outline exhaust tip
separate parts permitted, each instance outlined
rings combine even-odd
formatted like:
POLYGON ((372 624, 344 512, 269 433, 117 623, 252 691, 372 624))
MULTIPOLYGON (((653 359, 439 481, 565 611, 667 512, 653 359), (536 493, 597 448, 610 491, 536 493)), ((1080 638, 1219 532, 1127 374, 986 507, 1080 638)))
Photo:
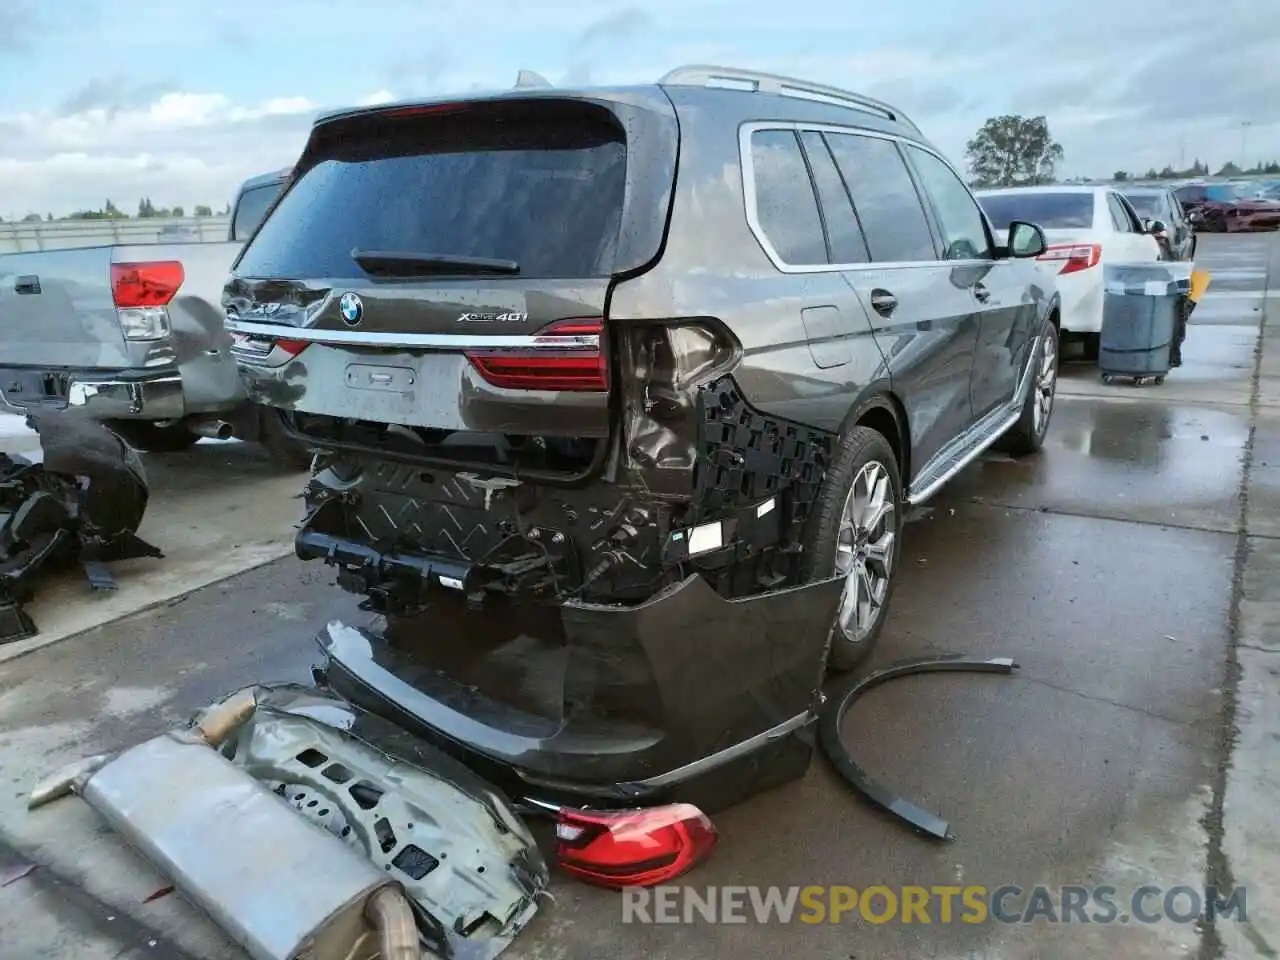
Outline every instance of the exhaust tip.
POLYGON ((197 435, 204 438, 223 440, 233 439, 234 429, 232 424, 224 420, 203 420, 192 423, 190 429, 197 435))

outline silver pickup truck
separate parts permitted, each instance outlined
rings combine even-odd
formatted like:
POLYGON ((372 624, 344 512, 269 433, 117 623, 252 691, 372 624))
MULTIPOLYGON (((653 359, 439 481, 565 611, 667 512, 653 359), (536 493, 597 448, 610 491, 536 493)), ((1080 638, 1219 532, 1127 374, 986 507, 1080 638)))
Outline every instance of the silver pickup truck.
POLYGON ((256 229, 283 184, 287 171, 258 176, 243 184, 236 199, 227 241, 115 245, 0 255, 0 400, 10 411, 21 413, 32 407, 77 408, 108 425, 138 449, 155 452, 183 450, 203 437, 236 438, 260 442, 298 466, 306 464, 306 451, 283 433, 273 412, 248 403, 224 325, 220 297, 231 266, 245 239, 256 229))

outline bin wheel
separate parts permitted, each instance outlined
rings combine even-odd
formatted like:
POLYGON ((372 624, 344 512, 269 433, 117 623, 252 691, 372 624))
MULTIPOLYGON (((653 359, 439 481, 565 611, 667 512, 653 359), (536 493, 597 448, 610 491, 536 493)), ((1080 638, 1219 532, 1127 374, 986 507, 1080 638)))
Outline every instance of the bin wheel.
POLYGON ((1157 376, 1153 378, 1153 383, 1158 386, 1163 384, 1165 380, 1165 376, 1157 376))
POLYGON ((1115 382, 1115 377, 1109 374, 1102 374, 1101 379, 1103 384, 1110 385, 1115 382))

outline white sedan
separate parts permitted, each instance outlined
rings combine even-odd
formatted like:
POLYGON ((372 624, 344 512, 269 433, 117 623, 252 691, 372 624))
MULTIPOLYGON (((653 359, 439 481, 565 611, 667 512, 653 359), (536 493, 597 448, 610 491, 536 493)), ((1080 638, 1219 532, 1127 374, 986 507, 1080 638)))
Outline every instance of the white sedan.
POLYGON ((1039 259, 1046 268, 1055 271, 1062 304, 1062 332, 1084 340, 1088 352, 1095 355, 1102 324, 1104 287, 1102 264, 1154 262, 1162 258, 1158 240, 1147 232, 1139 215, 1119 192, 1107 187, 1069 186, 1040 186, 976 191, 976 196, 994 226, 996 236, 1006 235, 1011 220, 1022 220, 1041 226, 1049 247, 1039 259))

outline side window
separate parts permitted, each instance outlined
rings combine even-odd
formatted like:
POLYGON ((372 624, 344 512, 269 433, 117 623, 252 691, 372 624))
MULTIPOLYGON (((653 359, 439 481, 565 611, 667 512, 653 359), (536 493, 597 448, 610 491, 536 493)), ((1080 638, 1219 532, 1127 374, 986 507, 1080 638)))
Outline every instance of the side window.
POLYGON ((853 203, 821 133, 809 131, 801 133, 801 139, 819 198, 830 251, 830 262, 834 264, 866 263, 871 258, 854 210, 853 203))
POLYGON ((932 154, 909 145, 907 149, 919 174, 925 191, 932 201, 944 239, 944 259, 953 260, 985 259, 991 256, 990 246, 981 210, 965 185, 945 163, 932 154))
POLYGON ((756 214, 759 225, 780 258, 789 265, 827 264, 828 259, 822 223, 813 187, 799 142, 792 130, 763 130, 752 133, 751 145, 756 214))
POLYGON ((1125 212, 1116 195, 1109 192, 1106 197, 1113 226, 1117 232, 1127 233, 1134 232, 1125 212))
POLYGON ((1129 226, 1129 231, 1135 233, 1140 234, 1144 233, 1142 222, 1142 217, 1138 214, 1133 206, 1126 198, 1121 195, 1116 195, 1116 200, 1120 207, 1125 220, 1129 226))
POLYGON ((826 133, 825 137, 844 181, 848 187, 874 262, 912 262, 937 260, 937 252, 921 200, 902 156, 894 141, 854 134, 826 133))

